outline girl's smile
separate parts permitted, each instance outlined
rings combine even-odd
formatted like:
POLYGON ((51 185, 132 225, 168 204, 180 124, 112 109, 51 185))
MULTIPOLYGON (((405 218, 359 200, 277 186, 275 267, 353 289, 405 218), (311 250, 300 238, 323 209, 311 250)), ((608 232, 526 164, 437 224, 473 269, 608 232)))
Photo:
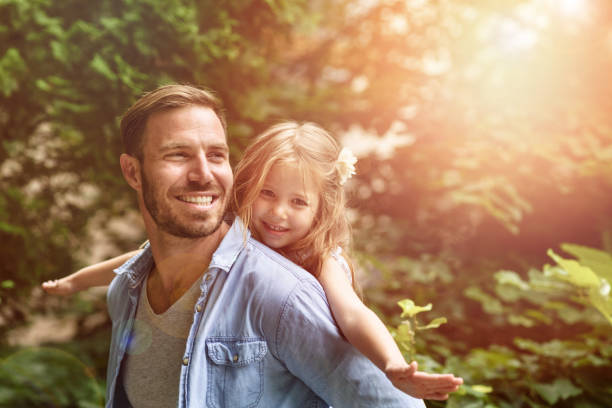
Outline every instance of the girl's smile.
POLYGON ((318 189, 312 179, 305 177, 303 173, 296 165, 288 163, 276 163, 270 170, 262 188, 252 207, 252 224, 258 239, 271 248, 279 249, 292 244, 303 238, 309 232, 319 205, 318 189))

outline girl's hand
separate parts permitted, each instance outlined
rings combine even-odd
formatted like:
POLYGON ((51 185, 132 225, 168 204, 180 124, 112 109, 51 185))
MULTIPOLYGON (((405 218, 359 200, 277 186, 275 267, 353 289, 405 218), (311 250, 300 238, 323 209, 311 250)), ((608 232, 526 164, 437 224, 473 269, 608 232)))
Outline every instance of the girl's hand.
POLYGON ((63 279, 52 280, 44 282, 41 286, 47 293, 56 295, 60 295, 64 296, 71 295, 79 291, 71 280, 66 278, 61 278, 63 279))
POLYGON ((448 399, 448 394, 457 390, 463 382, 462 378, 456 377, 452 374, 433 374, 417 371, 417 363, 413 362, 408 365, 406 364, 398 366, 390 366, 386 368, 385 373, 394 386, 399 389, 415 398, 435 400, 444 400, 448 399))

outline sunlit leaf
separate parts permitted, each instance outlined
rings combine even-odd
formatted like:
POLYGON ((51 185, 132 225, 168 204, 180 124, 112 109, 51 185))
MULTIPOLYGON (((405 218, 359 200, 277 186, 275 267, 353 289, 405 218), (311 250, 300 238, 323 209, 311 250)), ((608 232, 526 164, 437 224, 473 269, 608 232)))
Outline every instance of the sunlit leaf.
POLYGON ((430 329, 437 328, 442 325, 442 324, 447 323, 447 319, 444 317, 440 317, 432 320, 431 322, 424 326, 418 326, 416 327, 420 330, 426 330, 430 329))
POLYGON ((575 260, 565 259, 556 254, 552 250, 548 250, 547 254, 557 262, 560 268, 549 268, 545 271, 550 275, 552 275, 560 279, 565 280, 579 286, 588 287, 596 286, 597 288, 600 284, 600 281, 597 275, 588 267, 582 265, 575 260))
POLYGON ((398 304, 402 310, 401 317, 411 317, 416 315, 419 313, 426 311, 430 311, 432 308, 432 304, 428 304, 424 306, 417 306, 411 299, 405 299, 398 302, 398 304))
POLYGON ((565 399, 582 394, 582 390, 574 385, 571 381, 565 378, 560 378, 549 384, 542 383, 538 383, 531 386, 537 391, 540 396, 550 404, 555 404, 557 401, 565 399))
POLYGON ((481 385, 476 384, 478 385, 471 385, 471 389, 477 392, 482 393, 490 393, 494 390, 493 389, 491 386, 481 385))
POLYGON ((510 324, 519 326, 528 327, 532 327, 536 325, 536 324, 533 320, 521 315, 515 315, 513 314, 508 316, 508 320, 510 324))
POLYGON ((580 264, 590 268, 598 276, 606 278, 608 281, 612 281, 612 254, 597 249, 574 244, 565 243, 560 245, 564 251, 577 257, 580 264))

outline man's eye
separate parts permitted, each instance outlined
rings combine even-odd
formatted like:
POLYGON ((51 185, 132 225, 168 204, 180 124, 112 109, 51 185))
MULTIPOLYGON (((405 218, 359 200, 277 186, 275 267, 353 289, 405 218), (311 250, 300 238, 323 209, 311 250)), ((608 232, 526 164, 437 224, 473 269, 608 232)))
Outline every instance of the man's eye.
POLYGON ((226 154, 222 152, 212 152, 210 153, 209 154, 209 158, 210 158, 214 160, 225 160, 226 158, 226 154))
POLYGON ((187 154, 183 152, 174 152, 166 155, 167 158, 173 158, 178 159, 187 157, 187 154))

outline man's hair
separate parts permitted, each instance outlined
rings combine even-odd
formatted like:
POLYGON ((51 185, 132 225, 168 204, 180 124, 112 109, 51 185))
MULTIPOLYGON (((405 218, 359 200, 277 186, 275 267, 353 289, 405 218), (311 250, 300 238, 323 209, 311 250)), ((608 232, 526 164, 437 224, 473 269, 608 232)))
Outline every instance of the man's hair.
POLYGON ((189 106, 200 106, 212 109, 220 120, 225 132, 227 129, 226 120, 220 99, 210 90, 189 85, 174 84, 162 86, 153 91, 145 94, 130 107, 122 117, 120 125, 120 131, 125 153, 135 157, 142 161, 143 157, 143 138, 147 122, 150 116, 158 112, 189 106))

